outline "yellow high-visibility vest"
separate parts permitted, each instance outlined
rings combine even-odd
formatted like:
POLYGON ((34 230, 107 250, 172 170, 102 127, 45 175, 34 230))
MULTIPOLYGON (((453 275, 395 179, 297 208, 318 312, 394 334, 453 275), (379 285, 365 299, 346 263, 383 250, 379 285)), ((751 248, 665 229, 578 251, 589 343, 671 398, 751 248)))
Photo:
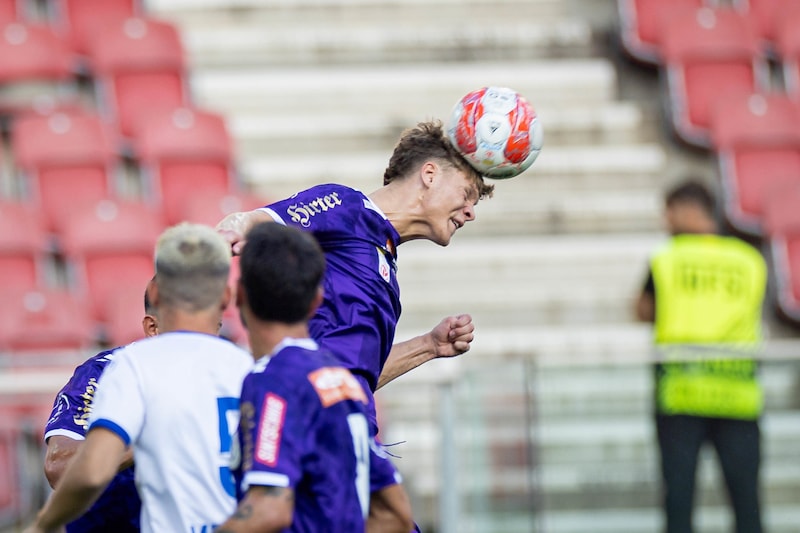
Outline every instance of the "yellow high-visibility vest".
POLYGON ((670 351, 681 346, 702 348, 696 353, 706 353, 707 358, 662 364, 659 369, 656 390, 658 411, 664 413, 744 419, 757 419, 762 409, 763 397, 756 375, 756 363, 751 359, 726 359, 725 354, 733 351, 754 350, 761 338, 761 313, 767 278, 766 265, 759 251, 739 239, 714 235, 685 234, 676 236, 654 254, 651 265, 656 297, 654 334, 657 347, 670 351))

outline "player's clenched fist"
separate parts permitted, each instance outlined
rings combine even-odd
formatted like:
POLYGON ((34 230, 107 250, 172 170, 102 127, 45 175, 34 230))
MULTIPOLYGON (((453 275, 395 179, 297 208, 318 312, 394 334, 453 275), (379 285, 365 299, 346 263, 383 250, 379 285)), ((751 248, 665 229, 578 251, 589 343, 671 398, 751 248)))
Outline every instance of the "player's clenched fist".
POLYGON ((231 245, 233 254, 238 255, 244 245, 244 237, 251 228, 260 222, 272 221, 272 218, 265 212, 261 210, 252 210, 254 211, 238 212, 232 213, 226 216, 217 224, 216 229, 231 245))

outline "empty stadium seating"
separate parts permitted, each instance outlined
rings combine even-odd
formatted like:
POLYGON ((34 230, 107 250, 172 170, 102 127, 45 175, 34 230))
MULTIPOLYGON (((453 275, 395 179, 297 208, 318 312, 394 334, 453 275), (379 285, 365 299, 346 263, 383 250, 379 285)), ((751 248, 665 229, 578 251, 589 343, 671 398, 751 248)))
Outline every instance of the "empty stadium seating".
POLYGON ((112 296, 119 287, 134 287, 141 291, 153 275, 153 252, 157 239, 163 228, 163 221, 158 213, 141 203, 115 201, 105 199, 82 205, 82 209, 72 214, 66 222, 60 235, 60 242, 71 269, 71 279, 76 291, 90 300, 92 317, 103 323, 108 317, 108 307, 113 300, 112 296))
POLYGON ((0 0, 0 25, 4 25, 8 23, 20 20, 20 4, 19 0, 0 0))
POLYGON ((0 310, 0 349, 13 352, 32 352, 70 350, 85 350, 95 343, 95 330, 86 301, 73 293, 62 289, 40 288, 29 289, 10 288, 3 290, 0 294, 3 304, 0 310))
POLYGON ((168 223, 172 224, 181 220, 185 202, 195 193, 225 195, 234 190, 237 184, 234 175, 234 160, 232 144, 224 119, 221 115, 204 110, 179 107, 142 119, 135 132, 134 147, 145 178, 145 185, 156 204, 160 206, 168 223))
POLYGON ((56 99, 73 94, 76 90, 72 77, 73 55, 71 51, 52 29, 46 25, 15 22, 0 25, 0 70, 0 112, 10 113, 30 108, 40 98, 56 99))
POLYGON ((800 104, 791 100, 783 93, 743 93, 720 96, 714 108, 711 124, 712 142, 718 163, 726 219, 737 231, 754 236, 760 236, 762 232, 761 224, 765 209, 765 200, 771 189, 793 182, 800 184, 800 104))
POLYGON ((97 115, 87 111, 56 111, 52 113, 42 115, 31 113, 22 116, 13 123, 12 140, 12 152, 15 164, 21 173, 21 180, 31 199, 43 213, 50 230, 58 231, 68 214, 81 202, 116 196, 117 188, 115 183, 118 161, 113 134, 97 115))
POLYGON ((800 24, 800 8, 795 8, 780 18, 776 25, 775 34, 775 46, 782 68, 783 81, 787 91, 796 99, 800 101, 800 34, 797 30, 800 24))
POLYGON ((661 42, 664 54, 663 68, 666 84, 669 119, 677 136, 687 143, 702 147, 708 147, 711 112, 715 100, 722 94, 740 91, 754 91, 768 87, 768 64, 762 55, 755 35, 745 16, 731 9, 703 7, 699 9, 670 9, 669 14, 662 27, 661 42))
POLYGON ((44 221, 37 208, 30 204, 0 200, 0 288, 32 288, 45 283, 48 246, 44 226, 44 221))
POLYGON ((71 45, 74 50, 85 55, 89 49, 87 41, 92 34, 106 25, 117 23, 122 20, 141 13, 142 9, 141 0, 103 0, 99 2, 92 0, 48 0, 48 5, 53 25, 71 45))
POLYGON ((89 67, 93 73, 101 110, 109 119, 118 125, 120 131, 127 136, 133 135, 137 122, 149 114, 155 114, 187 103, 188 99, 185 58, 181 40, 176 28, 170 23, 146 17, 133 17, 117 22, 110 22, 91 34, 86 45, 89 67))
POLYGON ((222 194, 216 191, 205 192, 201 190, 187 196, 180 211, 180 219, 190 222, 205 224, 213 227, 228 214, 240 211, 248 211, 265 205, 270 202, 260 196, 241 191, 222 194))
POLYGON ((617 0, 617 4, 620 26, 619 31, 622 45, 628 54, 639 61, 655 65, 659 64, 663 59, 660 43, 662 28, 669 10, 676 8, 699 8, 707 4, 706 0, 617 0))
POLYGON ((118 285, 113 290, 108 292, 105 319, 102 326, 102 334, 105 344, 112 346, 121 346, 142 338, 144 335, 142 325, 142 318, 144 314, 143 297, 146 284, 140 286, 132 285, 118 285))

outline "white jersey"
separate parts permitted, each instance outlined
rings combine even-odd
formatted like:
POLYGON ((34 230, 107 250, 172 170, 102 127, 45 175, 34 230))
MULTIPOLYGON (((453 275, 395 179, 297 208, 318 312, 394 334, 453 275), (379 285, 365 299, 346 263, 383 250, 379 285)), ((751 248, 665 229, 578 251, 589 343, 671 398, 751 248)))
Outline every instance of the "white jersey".
POLYGON ((237 429, 239 417, 239 398, 243 379, 253 366, 253 359, 248 353, 228 341, 211 335, 189 332, 170 332, 140 341, 119 350, 103 374, 98 385, 89 426, 108 428, 133 447, 136 483, 142 501, 141 532, 209 533, 233 513, 236 505, 234 485, 229 466, 232 437, 237 429))

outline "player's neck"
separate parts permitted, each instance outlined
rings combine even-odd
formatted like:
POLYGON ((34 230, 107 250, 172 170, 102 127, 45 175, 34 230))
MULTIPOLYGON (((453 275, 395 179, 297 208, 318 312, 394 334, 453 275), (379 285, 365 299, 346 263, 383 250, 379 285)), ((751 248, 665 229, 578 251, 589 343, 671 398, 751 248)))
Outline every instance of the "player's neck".
POLYGON ((164 333, 174 331, 191 331, 213 335, 217 335, 219 331, 219 313, 210 311, 204 312, 189 312, 178 309, 159 309, 159 332, 164 333))
POLYGON ((289 324, 274 322, 257 321, 248 328, 250 346, 254 358, 257 360, 266 355, 271 354, 277 345, 287 337, 299 339, 310 337, 307 326, 305 322, 297 324, 289 324))
POLYGON ((400 236, 400 243, 427 237, 426 224, 421 214, 422 210, 422 200, 419 192, 411 189, 409 183, 395 182, 378 189, 369 195, 370 200, 381 209, 400 236))

